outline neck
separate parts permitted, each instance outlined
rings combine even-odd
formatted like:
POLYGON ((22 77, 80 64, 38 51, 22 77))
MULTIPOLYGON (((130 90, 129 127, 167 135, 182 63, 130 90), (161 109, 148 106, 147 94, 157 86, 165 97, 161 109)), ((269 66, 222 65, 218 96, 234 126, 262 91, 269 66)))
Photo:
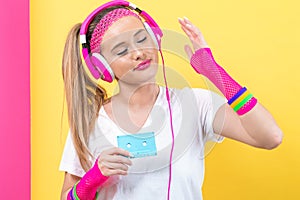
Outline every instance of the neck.
POLYGON ((140 107, 152 105, 153 103, 156 99, 159 92, 159 86, 154 82, 149 82, 145 84, 141 85, 134 85, 124 84, 119 81, 119 93, 113 97, 118 101, 121 103, 132 107, 140 107))

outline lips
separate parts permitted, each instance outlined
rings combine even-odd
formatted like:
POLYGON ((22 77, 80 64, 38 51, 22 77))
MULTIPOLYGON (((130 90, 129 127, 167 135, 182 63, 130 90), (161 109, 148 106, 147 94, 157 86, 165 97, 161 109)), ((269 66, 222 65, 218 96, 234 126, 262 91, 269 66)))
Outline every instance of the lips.
POLYGON ((151 59, 147 59, 149 60, 146 60, 137 65, 138 66, 133 69, 135 70, 143 70, 149 67, 151 63, 151 59))

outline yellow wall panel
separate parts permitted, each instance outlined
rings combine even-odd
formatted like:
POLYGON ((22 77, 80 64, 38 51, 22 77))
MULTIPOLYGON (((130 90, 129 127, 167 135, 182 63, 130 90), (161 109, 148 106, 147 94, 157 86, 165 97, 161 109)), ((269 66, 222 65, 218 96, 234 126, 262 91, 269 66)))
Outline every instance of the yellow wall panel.
MULTIPOLYGON (((186 0, 181 2, 168 0, 156 1, 135 0, 131 1, 148 12, 159 24, 165 32, 163 43, 165 53, 166 65, 170 68, 168 72, 181 76, 183 82, 194 87, 208 87, 206 81, 192 70, 179 47, 173 47, 167 37, 180 37, 179 43, 185 41, 184 36, 177 22, 177 17, 186 16, 200 28, 212 50, 217 61, 222 66, 241 84, 247 86, 258 99, 274 116, 284 133, 284 139, 282 145, 276 149, 271 151, 256 149, 228 139, 221 144, 216 145, 213 150, 206 158, 206 175, 203 190, 204 199, 211 200, 229 199, 233 200, 300 199, 299 191, 300 173, 300 151, 299 147, 300 135, 299 123, 300 103, 300 61, 299 57, 300 47, 300 15, 296 14, 300 5, 299 1, 293 0, 287 0, 259 1, 261 0, 243 1, 236 0, 220 1, 186 0)), ((59 199, 63 178, 63 173, 58 171, 59 164, 68 128, 66 104, 63 111, 63 84, 61 70, 61 63, 64 44, 68 31, 76 22, 82 22, 89 13, 105 1, 94 0, 86 1, 77 0, 51 1, 32 0, 30 4, 31 56, 31 115, 32 127, 31 139, 32 155, 32 200, 49 199, 59 199)), ((170 76, 170 86, 176 86, 176 80, 170 76)))

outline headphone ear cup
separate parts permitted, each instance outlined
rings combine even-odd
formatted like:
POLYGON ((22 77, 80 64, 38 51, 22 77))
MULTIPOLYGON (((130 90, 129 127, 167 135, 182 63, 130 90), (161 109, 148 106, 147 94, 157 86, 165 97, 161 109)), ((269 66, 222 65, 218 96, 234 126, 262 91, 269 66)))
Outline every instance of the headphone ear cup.
POLYGON ((102 55, 98 53, 93 53, 91 57, 91 61, 95 67, 99 72, 101 75, 101 79, 103 80, 111 83, 112 82, 114 78, 114 74, 112 69, 111 68, 108 63, 102 55))
POLYGON ((156 27, 158 28, 153 27, 149 27, 151 26, 146 22, 144 22, 144 26, 147 31, 151 37, 155 44, 157 50, 160 50, 161 44, 161 38, 159 34, 158 35, 158 30, 155 30, 160 28, 156 27))

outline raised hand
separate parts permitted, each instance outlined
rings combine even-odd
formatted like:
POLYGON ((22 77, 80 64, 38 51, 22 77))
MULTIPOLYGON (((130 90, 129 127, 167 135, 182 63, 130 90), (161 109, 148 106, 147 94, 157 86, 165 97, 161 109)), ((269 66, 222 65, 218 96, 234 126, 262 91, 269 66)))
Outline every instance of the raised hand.
MULTIPOLYGON (((189 38, 193 46, 194 51, 196 51, 201 48, 209 48, 200 30, 194 25, 191 22, 188 18, 184 17, 182 20, 182 18, 178 18, 178 20, 180 24, 182 29, 186 34, 189 38)), ((189 45, 185 45, 185 52, 187 53, 189 60, 193 54, 193 50, 192 49, 189 45)))

